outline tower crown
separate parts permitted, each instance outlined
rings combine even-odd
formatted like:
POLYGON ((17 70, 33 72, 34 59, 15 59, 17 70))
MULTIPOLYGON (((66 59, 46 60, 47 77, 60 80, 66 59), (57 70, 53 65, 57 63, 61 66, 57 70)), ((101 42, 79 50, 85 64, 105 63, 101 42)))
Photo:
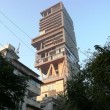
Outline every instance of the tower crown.
POLYGON ((63 7, 63 3, 61 2, 57 3, 56 5, 52 6, 49 8, 41 12, 41 14, 43 17, 47 17, 47 16, 56 12, 62 9, 63 7))

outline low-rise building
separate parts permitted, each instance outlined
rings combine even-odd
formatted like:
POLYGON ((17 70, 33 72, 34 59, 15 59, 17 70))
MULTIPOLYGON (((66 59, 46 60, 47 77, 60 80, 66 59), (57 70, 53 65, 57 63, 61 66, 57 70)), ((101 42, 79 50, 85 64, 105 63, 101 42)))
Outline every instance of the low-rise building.
POLYGON ((14 67, 14 73, 17 74, 27 75, 31 77, 30 78, 28 83, 29 87, 27 89, 26 96, 24 98, 24 102, 22 103, 20 103, 20 109, 23 110, 40 110, 40 104, 36 99, 36 97, 40 95, 41 91, 41 87, 42 81, 41 81, 38 79, 39 75, 30 69, 22 63, 19 60, 18 62, 19 56, 16 54, 15 49, 11 44, 7 44, 0 48, 0 52, 2 53, 3 57, 7 59, 14 67))

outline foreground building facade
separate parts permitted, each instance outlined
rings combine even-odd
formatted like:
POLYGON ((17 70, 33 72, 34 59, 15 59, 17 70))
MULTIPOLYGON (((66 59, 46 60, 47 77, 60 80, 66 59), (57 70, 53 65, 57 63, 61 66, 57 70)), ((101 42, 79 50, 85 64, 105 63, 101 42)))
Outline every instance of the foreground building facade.
POLYGON ((3 57, 7 59, 10 63, 10 64, 14 66, 14 72, 17 76, 18 74, 23 75, 30 76, 30 79, 28 83, 29 87, 27 89, 26 96, 24 98, 24 103, 20 103, 19 106, 20 104, 20 110, 40 110, 40 103, 36 101, 36 97, 40 95, 41 90, 41 86, 42 82, 37 78, 40 76, 26 66, 20 62, 18 60, 19 56, 15 53, 15 49, 11 44, 7 44, 5 45, 4 46, 0 48, 0 52, 2 53, 3 57))
POLYGON ((57 95, 58 94, 63 92, 64 90, 64 85, 66 80, 71 77, 72 74, 75 75, 79 69, 78 63, 79 59, 76 41, 74 30, 73 22, 65 8, 62 2, 59 3, 41 12, 42 18, 40 21, 39 36, 35 37, 37 38, 32 39, 32 45, 37 51, 36 57, 35 66, 39 70, 42 77, 42 80, 44 83, 41 88, 41 95, 42 96, 38 97, 38 100, 42 101, 44 97, 56 97, 57 95))

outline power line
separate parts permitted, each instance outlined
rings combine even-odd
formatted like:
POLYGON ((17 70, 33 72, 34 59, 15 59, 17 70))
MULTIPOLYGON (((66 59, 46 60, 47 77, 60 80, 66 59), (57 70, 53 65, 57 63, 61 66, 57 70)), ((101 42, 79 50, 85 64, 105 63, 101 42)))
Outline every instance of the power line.
POLYGON ((35 53, 31 48, 18 37, 7 25, 0 20, 0 23, 9 31, 19 40, 30 50, 35 53))
MULTIPOLYGON (((31 39, 27 33, 22 30, 24 29, 22 29, 16 24, 8 17, 1 11, 0 12, 8 21, 9 21, 21 31, 29 38, 31 39)), ((2 24, 11 32, 23 43, 29 48, 21 39, 17 37, 15 33, 8 28, 4 23, 0 21, 1 23, 2 24)), ((62 2, 60 0, 58 1, 62 2)), ((84 53, 83 52, 83 54, 84 54, 84 53)), ((86 54, 86 56, 87 56, 87 55, 86 54)))
MULTIPOLYGON (((19 56, 25 57, 29 57, 34 55, 35 54, 25 55, 27 54, 22 54, 19 56)), ((3 47, 5 48, 5 46, 1 43, 0 42, 1 47, 0 48, 3 47)), ((10 52, 10 51, 9 50, 9 52, 10 52)))
POLYGON ((3 48, 4 46, 0 43, 0 44, 3 48))
POLYGON ((81 51, 80 48, 78 48, 79 52, 86 56, 88 58, 90 58, 87 54, 81 51))
POLYGON ((0 14, 3 16, 11 23, 15 26, 23 33, 30 39, 32 38, 21 28, 15 23, 7 16, 1 11, 0 10, 0 14))
POLYGON ((110 48, 110 36, 108 36, 106 42, 104 46, 106 46, 109 50, 110 48))

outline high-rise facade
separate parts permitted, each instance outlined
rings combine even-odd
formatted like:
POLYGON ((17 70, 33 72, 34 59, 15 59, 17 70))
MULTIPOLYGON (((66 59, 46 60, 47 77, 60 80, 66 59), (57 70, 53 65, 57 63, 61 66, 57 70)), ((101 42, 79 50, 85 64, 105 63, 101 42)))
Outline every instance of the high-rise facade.
POLYGON ((41 12, 42 18, 40 21, 40 25, 39 32, 40 32, 39 36, 33 39, 32 40, 32 46, 36 48, 37 51, 36 56, 35 67, 39 70, 43 80, 44 84, 41 88, 41 99, 46 96, 56 96, 56 95, 64 90, 64 84, 67 78, 71 76, 71 74, 75 74, 77 72, 78 68, 78 63, 79 59, 78 54, 76 40, 75 36, 73 23, 71 19, 62 2, 59 3, 41 12))

